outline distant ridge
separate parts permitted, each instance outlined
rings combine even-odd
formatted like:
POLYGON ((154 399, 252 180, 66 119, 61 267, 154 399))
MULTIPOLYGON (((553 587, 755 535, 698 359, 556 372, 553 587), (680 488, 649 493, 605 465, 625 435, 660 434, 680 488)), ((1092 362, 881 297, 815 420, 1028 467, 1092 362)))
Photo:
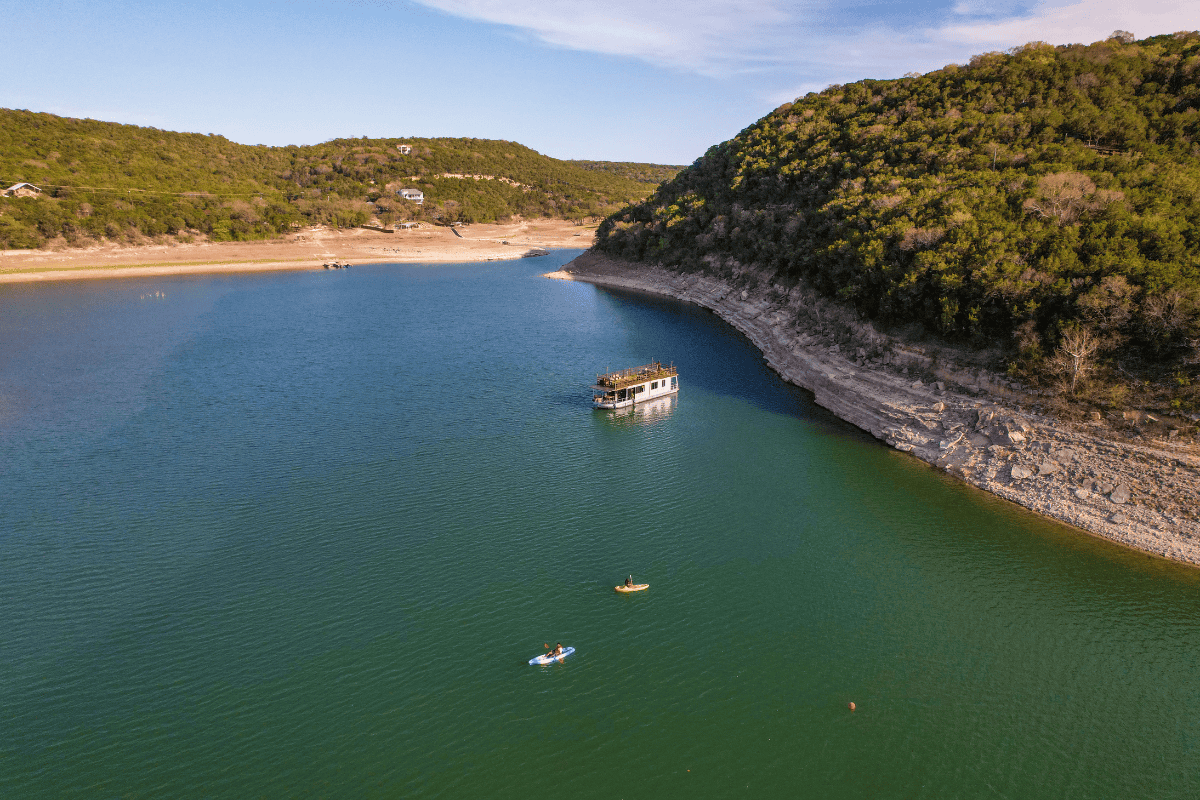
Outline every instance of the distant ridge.
POLYGON ((645 197, 677 168, 646 164, 564 161, 547 157, 517 143, 493 140, 440 138, 337 139, 316 145, 276 147, 241 145, 217 135, 188 133, 0 108, 0 188, 26 181, 44 190, 40 198, 0 198, 0 249, 38 247, 56 239, 72 245, 102 239, 135 242, 147 237, 204 235, 215 240, 266 238, 309 223, 351 227, 372 221, 490 222, 518 215, 581 220, 602 215, 645 197), (402 187, 420 190, 425 198, 421 205, 401 200, 395 192, 402 187))

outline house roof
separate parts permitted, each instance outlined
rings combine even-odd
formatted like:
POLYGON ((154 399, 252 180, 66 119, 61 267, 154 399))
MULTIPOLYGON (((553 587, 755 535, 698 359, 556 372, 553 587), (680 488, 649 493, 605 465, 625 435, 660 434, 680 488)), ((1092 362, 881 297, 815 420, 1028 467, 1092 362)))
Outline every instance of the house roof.
POLYGON ((12 192, 23 187, 28 187, 36 191, 41 192, 42 190, 34 185, 26 182, 20 182, 11 186, 4 190, 6 192, 12 192))

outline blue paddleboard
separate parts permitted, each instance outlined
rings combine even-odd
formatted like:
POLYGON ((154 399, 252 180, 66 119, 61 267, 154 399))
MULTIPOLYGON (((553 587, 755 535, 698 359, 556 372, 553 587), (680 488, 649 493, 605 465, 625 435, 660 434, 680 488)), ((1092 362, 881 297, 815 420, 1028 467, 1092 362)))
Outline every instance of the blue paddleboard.
POLYGON ((530 665, 546 665, 561 661, 575 652, 575 647, 564 647, 562 655, 554 656, 547 654, 540 655, 528 661, 530 665))

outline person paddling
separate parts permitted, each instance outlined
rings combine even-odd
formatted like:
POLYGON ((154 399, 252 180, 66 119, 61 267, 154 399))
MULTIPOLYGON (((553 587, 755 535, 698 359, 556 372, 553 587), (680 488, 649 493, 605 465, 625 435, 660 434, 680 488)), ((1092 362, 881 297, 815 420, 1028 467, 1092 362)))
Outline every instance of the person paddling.
POLYGON ((625 582, 625 586, 631 588, 633 587, 633 580, 631 575, 628 576, 625 582))

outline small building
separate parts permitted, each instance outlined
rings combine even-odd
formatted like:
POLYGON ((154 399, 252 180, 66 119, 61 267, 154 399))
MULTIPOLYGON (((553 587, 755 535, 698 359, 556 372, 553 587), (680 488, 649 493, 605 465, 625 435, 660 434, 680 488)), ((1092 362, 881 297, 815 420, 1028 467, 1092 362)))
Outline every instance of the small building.
POLYGON ((422 191, 417 189, 401 189, 396 192, 402 199, 409 200, 419 205, 423 204, 424 196, 422 191))
POLYGON ((405 230, 416 229, 420 227, 419 223, 411 222, 403 222, 395 224, 395 228, 399 230, 405 230))
POLYGON ((406 144, 400 144, 396 146, 402 155, 409 155, 411 152, 411 146, 406 144))
POLYGON ((42 195, 42 190, 34 185, 28 183, 22 182, 13 185, 4 190, 3 195, 6 197, 38 197, 42 195))

